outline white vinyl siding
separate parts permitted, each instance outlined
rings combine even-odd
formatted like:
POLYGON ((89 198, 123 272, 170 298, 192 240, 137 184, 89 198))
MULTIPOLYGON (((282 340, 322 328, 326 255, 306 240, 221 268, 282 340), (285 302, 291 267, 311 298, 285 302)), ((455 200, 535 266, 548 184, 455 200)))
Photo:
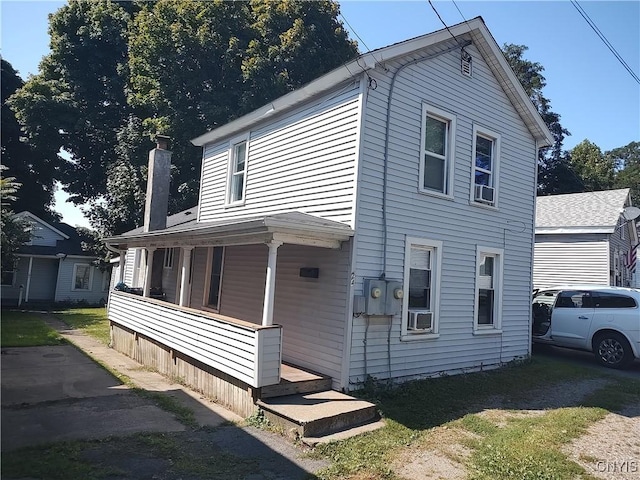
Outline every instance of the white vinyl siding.
POLYGON ((451 196, 453 188, 453 179, 454 175, 452 154, 455 150, 456 121, 454 116, 442 110, 425 104, 423 106, 422 123, 423 129, 421 151, 419 190, 424 193, 433 193, 451 196))
POLYGON ((350 382, 357 384, 368 375, 382 379, 391 376, 400 380, 498 365, 529 354, 529 333, 534 212, 536 184, 536 142, 475 47, 465 48, 474 58, 473 78, 460 75, 460 50, 456 49, 426 61, 420 61, 405 68, 397 77, 392 95, 388 152, 387 223, 387 250, 386 269, 383 260, 382 187, 383 183, 386 112, 391 77, 400 65, 435 52, 423 51, 401 62, 387 62, 388 73, 376 72, 377 89, 368 91, 363 123, 362 155, 359 176, 357 224, 354 294, 361 295, 364 277, 378 278, 383 271, 388 279, 403 279, 406 236, 443 241, 438 338, 432 341, 402 342, 401 315, 392 317, 390 338, 388 320, 367 322, 366 316, 354 317, 351 338, 350 382), (440 106, 457 117, 453 172, 453 200, 419 193, 422 112, 424 103, 440 106), (504 249, 502 335, 477 336, 473 334, 476 264, 476 249, 479 244, 504 249), (500 208, 478 208, 469 201, 472 173, 473 127, 477 124, 500 134, 500 208))
POLYGON ((72 302, 83 301, 93 304, 106 302, 109 292, 102 289, 102 275, 100 271, 97 267, 90 265, 91 258, 77 258, 67 257, 66 259, 59 261, 59 267, 57 270, 57 287, 55 293, 55 301, 68 301, 72 302), (89 275, 90 279, 89 287, 87 290, 74 288, 77 270, 77 265, 89 265, 90 271, 89 275))
POLYGON ((135 261, 138 249, 134 248, 131 248, 126 251, 124 269, 123 282, 129 287, 133 286, 134 270, 135 265, 135 261))
MULTIPOLYGON (((350 249, 348 243, 340 250, 298 246, 286 244, 279 247, 276 274, 276 287, 274 309, 274 324, 283 325, 283 360, 331 376, 336 388, 340 385, 345 331, 345 316, 348 302, 350 249), (319 268, 319 279, 300 278, 301 267, 319 268)), ((219 310, 220 314, 257 324, 261 324, 268 251, 266 245, 225 246, 224 268, 219 310)))
POLYGON ((231 322, 191 311, 186 311, 168 303, 154 301, 122 292, 113 292, 109 307, 109 320, 140 333, 174 350, 221 371, 254 387, 276 384, 280 381, 281 328, 277 326, 267 327, 254 327, 231 322))
POLYGON ((33 219, 27 216, 26 221, 31 223, 31 232, 32 234, 31 241, 27 243, 30 245, 45 246, 56 246, 58 240, 64 240, 64 237, 58 233, 52 230, 46 224, 33 219))
POLYGON ((540 289, 565 284, 586 284, 609 285, 610 279, 609 242, 601 240, 583 241, 564 239, 559 236, 553 236, 552 239, 537 239, 535 246, 533 282, 534 288, 540 289))
POLYGON ((221 220, 232 217, 236 218, 293 211, 298 211, 345 223, 351 221, 355 187, 355 170, 361 98, 358 84, 351 84, 325 96, 312 105, 304 107, 281 120, 277 120, 251 131, 247 143, 248 152, 243 206, 225 209, 229 171, 229 141, 205 146, 204 150, 199 211, 198 221, 221 220))

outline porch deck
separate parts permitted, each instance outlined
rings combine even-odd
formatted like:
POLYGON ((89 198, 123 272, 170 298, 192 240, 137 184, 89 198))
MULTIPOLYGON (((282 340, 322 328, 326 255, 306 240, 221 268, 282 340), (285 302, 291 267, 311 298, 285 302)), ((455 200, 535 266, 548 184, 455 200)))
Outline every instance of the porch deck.
POLYGON ((280 381, 277 385, 263 386, 259 396, 261 399, 278 397, 302 393, 308 393, 322 391, 331 389, 332 381, 330 377, 317 373, 307 369, 282 362, 281 367, 281 372, 280 381))

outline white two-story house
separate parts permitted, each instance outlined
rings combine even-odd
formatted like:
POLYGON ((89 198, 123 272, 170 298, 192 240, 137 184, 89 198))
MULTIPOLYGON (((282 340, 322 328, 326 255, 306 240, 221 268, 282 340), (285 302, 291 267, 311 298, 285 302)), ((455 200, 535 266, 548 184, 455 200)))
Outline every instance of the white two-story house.
POLYGON ((166 218, 166 196, 170 153, 163 144, 152 152, 145 227, 106 240, 121 252, 119 279, 142 295, 112 291, 109 308, 114 347, 176 374, 240 412, 249 412, 265 388, 282 381, 282 364, 304 368, 330 378, 334 390, 350 391, 369 378, 402 381, 440 374, 492 368, 529 355, 537 157, 538 149, 551 144, 552 137, 481 18, 367 53, 255 111, 195 138, 192 143, 203 148, 200 199, 194 209, 166 218), (198 366, 209 374, 206 386, 196 374, 185 374, 186 364, 198 366), (149 200, 155 196, 160 199, 157 214, 149 200))

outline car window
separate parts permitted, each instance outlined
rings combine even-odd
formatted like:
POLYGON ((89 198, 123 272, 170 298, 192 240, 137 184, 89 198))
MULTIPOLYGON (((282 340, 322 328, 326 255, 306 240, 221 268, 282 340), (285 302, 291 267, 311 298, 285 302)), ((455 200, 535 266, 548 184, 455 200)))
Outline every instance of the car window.
POLYGON ((634 308, 637 306, 636 302, 633 298, 626 295, 619 294, 615 293, 603 292, 598 292, 595 301, 595 308, 634 308))
POLYGON ((534 305, 539 304, 547 305, 550 309, 555 302, 558 291, 543 291, 538 293, 534 296, 533 303, 534 305))
POLYGON ((593 300, 590 292, 582 291, 564 291, 559 293, 555 308, 593 308, 593 300))

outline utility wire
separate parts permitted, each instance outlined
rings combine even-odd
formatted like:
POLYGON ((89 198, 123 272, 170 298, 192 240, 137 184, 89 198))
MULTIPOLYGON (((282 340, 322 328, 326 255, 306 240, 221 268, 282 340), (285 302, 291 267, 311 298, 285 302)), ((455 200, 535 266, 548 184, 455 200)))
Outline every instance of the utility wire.
POLYGON ((372 51, 352 26, 350 23, 342 13, 341 11, 339 14, 340 16, 349 27, 354 34, 360 42, 364 45, 367 50, 368 51, 372 51))
POLYGON ((431 0, 428 0, 428 2, 431 7, 441 22, 452 37, 461 47, 462 49, 464 48, 453 34, 446 23, 444 21, 437 10, 433 4, 431 0))
POLYGON ((623 66, 628 72, 636 82, 640 84, 640 78, 630 67, 612 45, 605 36, 598 28, 593 21, 576 0, 571 0, 572 5, 573 5, 583 18, 616 58, 623 66))

